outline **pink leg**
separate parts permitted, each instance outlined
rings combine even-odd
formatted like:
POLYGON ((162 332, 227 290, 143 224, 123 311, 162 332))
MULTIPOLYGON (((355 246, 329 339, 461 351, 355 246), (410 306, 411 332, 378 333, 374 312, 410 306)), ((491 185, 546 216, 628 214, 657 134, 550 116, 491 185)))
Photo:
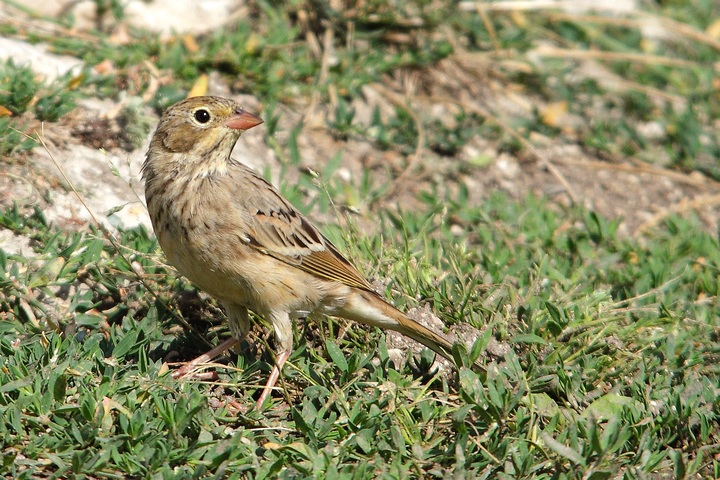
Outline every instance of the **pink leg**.
POLYGON ((281 351, 276 358, 276 362, 274 367, 260 397, 257 402, 257 409, 261 409, 266 399, 268 398, 278 379, 283 366, 290 354, 290 350, 281 351))
POLYGON ((195 368, 200 365, 207 363, 226 351, 239 343, 239 341, 233 337, 231 337, 212 349, 206 353, 186 363, 180 368, 176 370, 172 373, 172 377, 176 379, 185 376, 195 368))

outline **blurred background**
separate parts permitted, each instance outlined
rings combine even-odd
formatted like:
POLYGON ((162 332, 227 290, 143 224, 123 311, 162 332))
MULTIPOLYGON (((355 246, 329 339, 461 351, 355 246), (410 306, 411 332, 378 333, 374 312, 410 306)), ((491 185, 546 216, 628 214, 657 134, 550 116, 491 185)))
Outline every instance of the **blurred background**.
POLYGON ((720 3, 716 0, 495 1, 397 0, 206 0, 1 0, 0 5, 0 476, 11 478, 473 478, 617 479, 720 478, 720 342, 718 211, 720 207, 720 3), (175 381, 166 374, 169 362, 192 358, 229 335, 220 308, 167 265, 152 235, 139 176, 148 141, 164 108, 195 94, 233 97, 266 122, 243 135, 233 155, 268 178, 342 249, 394 304, 460 340, 459 364, 477 360, 488 368, 486 374, 433 367, 433 357, 402 337, 337 319, 301 323, 274 407, 259 413, 251 405, 273 362, 266 329, 257 327, 239 352, 212 366, 216 381, 175 381))

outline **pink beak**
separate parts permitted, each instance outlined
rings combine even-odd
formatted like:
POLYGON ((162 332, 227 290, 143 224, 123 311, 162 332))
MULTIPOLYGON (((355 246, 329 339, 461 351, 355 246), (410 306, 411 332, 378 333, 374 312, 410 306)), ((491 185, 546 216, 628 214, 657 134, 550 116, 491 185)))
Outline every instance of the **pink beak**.
POLYGON ((261 118, 242 109, 235 109, 235 114, 226 121, 225 124, 228 128, 240 130, 248 130, 264 122, 261 118))

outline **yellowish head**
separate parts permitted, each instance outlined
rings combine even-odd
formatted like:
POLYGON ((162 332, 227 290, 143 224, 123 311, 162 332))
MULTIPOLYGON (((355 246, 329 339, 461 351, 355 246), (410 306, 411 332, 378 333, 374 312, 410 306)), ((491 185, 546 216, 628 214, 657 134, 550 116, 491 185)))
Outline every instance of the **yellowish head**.
POLYGON ((221 156, 227 159, 242 132, 262 123, 262 119, 246 111, 235 101, 219 97, 206 96, 190 98, 177 103, 167 109, 162 116, 150 145, 149 156, 152 152, 179 153, 204 158, 210 154, 221 156))

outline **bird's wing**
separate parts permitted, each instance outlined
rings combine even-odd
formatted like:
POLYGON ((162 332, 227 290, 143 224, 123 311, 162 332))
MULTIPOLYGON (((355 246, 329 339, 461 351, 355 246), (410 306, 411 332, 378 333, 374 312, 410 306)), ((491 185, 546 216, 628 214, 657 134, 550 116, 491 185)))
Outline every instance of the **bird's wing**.
POLYGON ((274 186, 243 165, 237 164, 236 172, 244 178, 236 184, 247 185, 246 181, 251 182, 246 191, 239 192, 234 201, 243 217, 246 228, 242 240, 263 253, 274 257, 281 261, 322 278, 335 281, 375 293, 372 287, 351 262, 346 259, 331 242, 322 235, 315 226, 292 206, 274 186))

